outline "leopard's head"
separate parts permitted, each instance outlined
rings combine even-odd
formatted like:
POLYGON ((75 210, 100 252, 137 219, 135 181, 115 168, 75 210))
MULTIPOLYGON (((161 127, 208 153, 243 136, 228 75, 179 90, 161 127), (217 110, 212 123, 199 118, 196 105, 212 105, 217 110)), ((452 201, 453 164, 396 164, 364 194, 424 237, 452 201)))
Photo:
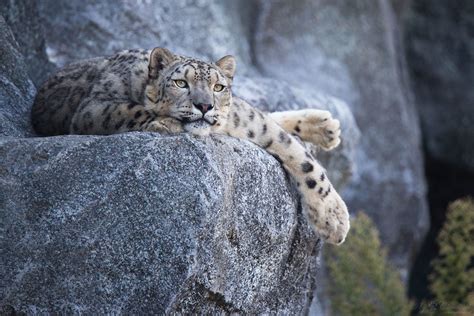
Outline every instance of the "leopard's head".
POLYGON ((226 56, 213 63, 209 63, 191 58, 176 55, 164 48, 156 48, 151 52, 148 70, 148 83, 145 90, 145 105, 159 115, 172 117, 182 122, 185 130, 197 134, 207 134, 213 126, 217 128, 225 124, 232 101, 231 85, 236 66, 235 58, 231 56, 226 56))

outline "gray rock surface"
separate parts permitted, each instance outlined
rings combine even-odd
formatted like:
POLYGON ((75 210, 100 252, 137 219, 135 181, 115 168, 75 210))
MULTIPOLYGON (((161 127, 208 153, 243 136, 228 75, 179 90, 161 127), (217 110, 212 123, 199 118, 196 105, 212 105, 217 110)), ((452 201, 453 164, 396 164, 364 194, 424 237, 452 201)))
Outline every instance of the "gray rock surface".
POLYGON ((7 24, 10 28, 18 44, 18 49, 24 57, 27 70, 32 80, 36 86, 40 85, 43 81, 55 68, 53 64, 49 62, 46 52, 45 47, 43 24, 38 12, 37 5, 38 1, 34 0, 17 0, 15 1, 2 1, 0 4, 0 13, 5 19, 7 24))
POLYGON ((403 54, 400 44, 397 17, 389 1, 302 0, 297 2, 279 1, 261 1, 262 11, 258 24, 255 53, 259 68, 267 75, 296 84, 308 91, 319 90, 344 100, 350 107, 361 130, 361 144, 358 148, 356 161, 358 169, 345 195, 352 210, 363 210, 370 214, 380 229, 382 239, 390 248, 392 258, 399 267, 407 268, 429 225, 427 210, 418 118, 407 84, 403 54))
POLYGON ((29 112, 36 90, 32 82, 29 78, 26 66, 22 55, 10 29, 0 14, 0 136, 13 136, 20 137, 30 135, 31 131, 29 125, 29 112))
POLYGON ((316 259, 320 245, 297 207, 297 198, 278 162, 262 150, 247 142, 225 137, 197 138, 188 135, 165 137, 144 133, 129 133, 110 137, 94 137, 80 136, 0 140, 0 229, 1 233, 0 304, 28 314, 45 313, 125 313, 129 314, 175 312, 191 313, 237 312, 251 314, 279 311, 284 314, 300 314, 308 308, 315 283, 316 259))
POLYGON ((246 0, 231 1, 207 0, 191 1, 187 0, 165 1, 116 1, 74 0, 68 1, 44 0, 39 3, 39 8, 48 29, 46 36, 47 50, 52 61, 61 66, 71 61, 110 54, 122 49, 164 47, 185 55, 216 60, 231 53, 238 57, 240 72, 250 63, 250 47, 248 36, 253 16, 258 12, 252 9, 254 1, 246 0))
POLYGON ((409 13, 406 17, 406 42, 408 62, 410 66, 414 89, 422 124, 423 133, 427 150, 431 157, 459 168, 474 172, 474 101, 474 2, 470 0, 445 1, 441 0, 415 0, 410 8, 409 13))

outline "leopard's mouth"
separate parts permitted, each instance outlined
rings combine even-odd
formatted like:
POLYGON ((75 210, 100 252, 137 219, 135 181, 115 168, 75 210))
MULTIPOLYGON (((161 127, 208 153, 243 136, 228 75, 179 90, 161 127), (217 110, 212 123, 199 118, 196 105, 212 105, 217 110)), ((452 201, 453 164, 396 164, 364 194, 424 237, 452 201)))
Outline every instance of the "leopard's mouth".
POLYGON ((188 118, 184 118, 180 121, 182 121, 184 125, 192 124, 195 126, 201 126, 205 127, 215 125, 217 122, 217 120, 213 118, 204 117, 200 117, 202 118, 199 118, 192 120, 188 118))
POLYGON ((186 131, 196 135, 206 136, 210 133, 212 125, 216 124, 217 120, 213 119, 200 118, 200 119, 195 120, 186 122, 185 124, 183 121, 183 129, 186 131))

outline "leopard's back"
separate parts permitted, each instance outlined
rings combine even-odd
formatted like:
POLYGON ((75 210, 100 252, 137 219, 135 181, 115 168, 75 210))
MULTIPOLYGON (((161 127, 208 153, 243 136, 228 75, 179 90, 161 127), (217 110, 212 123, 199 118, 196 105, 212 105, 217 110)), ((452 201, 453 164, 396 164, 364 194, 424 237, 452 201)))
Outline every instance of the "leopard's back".
POLYGON ((109 57, 100 57, 77 62, 64 67, 46 81, 39 90, 34 102, 31 113, 31 122, 34 129, 39 135, 47 136, 69 134, 72 119, 81 102, 90 96, 99 99, 105 96, 113 97, 117 99, 129 99, 135 102, 141 100, 147 75, 147 66, 149 51, 145 50, 130 50, 121 52, 109 57))
POLYGON ((41 135, 54 135, 67 134, 72 117, 80 102, 91 90, 100 75, 105 59, 103 58, 95 58, 74 63, 63 68, 45 82, 39 90, 37 94, 32 108, 31 117, 31 122, 36 132, 41 135))

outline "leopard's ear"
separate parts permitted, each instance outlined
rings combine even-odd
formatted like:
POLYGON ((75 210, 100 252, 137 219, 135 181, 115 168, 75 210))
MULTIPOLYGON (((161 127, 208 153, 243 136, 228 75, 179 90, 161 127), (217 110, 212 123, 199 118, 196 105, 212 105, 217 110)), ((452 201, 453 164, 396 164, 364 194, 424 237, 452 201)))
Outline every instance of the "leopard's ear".
POLYGON ((158 48, 154 48, 150 55, 150 60, 148 68, 149 70, 148 75, 150 79, 157 79, 160 72, 175 60, 176 56, 166 48, 162 48, 156 47, 158 48))
POLYGON ((215 64, 220 68, 225 76, 232 82, 233 78, 236 68, 236 61, 234 57, 230 55, 227 55, 218 60, 215 64))

